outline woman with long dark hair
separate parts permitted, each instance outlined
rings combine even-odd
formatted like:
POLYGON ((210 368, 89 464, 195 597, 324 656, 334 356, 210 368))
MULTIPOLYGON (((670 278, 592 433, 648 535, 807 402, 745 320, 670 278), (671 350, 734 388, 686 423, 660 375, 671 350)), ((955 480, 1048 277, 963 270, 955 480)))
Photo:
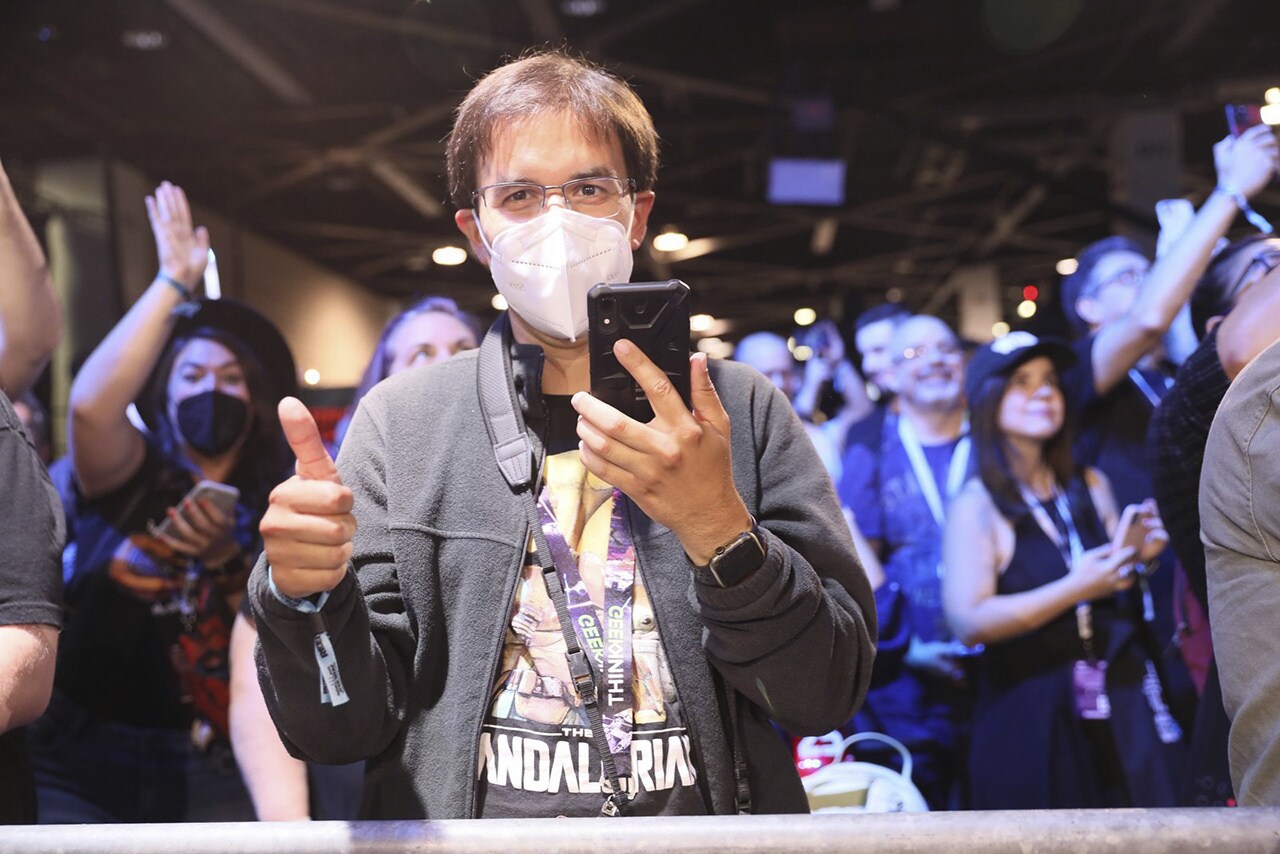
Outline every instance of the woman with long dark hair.
MULTIPOLYGON (((231 638, 231 689, 230 720, 232 743, 259 820, 355 820, 362 792, 363 762, 337 766, 307 765, 288 754, 269 715, 256 672, 252 653, 259 634, 250 616, 243 611, 236 616, 231 638)), ((452 299, 436 296, 421 298, 387 322, 350 403, 335 429, 334 445, 338 447, 363 396, 383 379, 408 369, 447 360, 460 352, 476 348, 483 334, 478 319, 460 310, 452 299)))
POLYGON ((75 379, 70 393, 69 442, 78 495, 74 569, 66 588, 68 615, 60 646, 53 702, 31 733, 41 821, 55 823, 252 819, 246 794, 227 746, 228 634, 250 569, 260 550, 258 526, 272 488, 288 475, 291 457, 276 415, 276 402, 296 390, 295 365, 281 334, 261 315, 239 302, 193 299, 208 257, 208 234, 194 227, 182 189, 164 182, 147 201, 161 269, 149 287, 92 353, 75 379), (208 480, 205 494, 219 492, 231 500, 197 496, 192 487, 208 480))
POLYGON ((973 446, 980 473, 958 494, 948 513, 944 541, 944 607, 953 632, 967 645, 986 645, 979 660, 970 759, 971 806, 978 809, 1157 806, 1174 805, 1174 776, 1181 751, 1181 734, 1161 697, 1160 679, 1141 642, 1140 622, 1153 617, 1140 580, 1144 563, 1155 559, 1168 540, 1152 501, 1139 506, 1137 545, 1112 546, 1118 514, 1111 488, 1100 471, 1079 471, 1072 462, 1059 374, 1075 357, 1065 345, 1018 331, 978 351, 970 365, 966 382, 973 446))

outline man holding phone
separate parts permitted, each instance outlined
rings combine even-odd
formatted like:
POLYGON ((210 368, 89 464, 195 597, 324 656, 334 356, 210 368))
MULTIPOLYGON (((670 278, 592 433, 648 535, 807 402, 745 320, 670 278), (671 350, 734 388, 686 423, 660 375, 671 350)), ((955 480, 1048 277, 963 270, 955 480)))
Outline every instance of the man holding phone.
POLYGON ((628 86, 595 66, 556 52, 512 62, 483 78, 463 101, 449 142, 448 169, 457 222, 510 306, 500 355, 537 454, 537 528, 498 471, 477 385, 492 381, 471 354, 393 378, 364 398, 335 467, 300 403, 283 402, 280 416, 299 460, 297 475, 278 488, 262 525, 266 552, 251 580, 250 596, 260 630, 260 674, 269 708, 292 752, 321 762, 369 759, 363 815, 374 819, 626 814, 688 814, 805 811, 805 800, 790 757, 769 721, 801 734, 827 732, 850 718, 866 691, 873 654, 875 606, 828 480, 787 401, 754 371, 696 356, 689 361, 690 409, 665 375, 633 342, 617 341, 612 352, 643 391, 655 415, 644 424, 590 395, 586 294, 597 282, 626 283, 654 201, 658 143, 649 114, 628 86), (594 662, 584 675, 569 645, 575 638, 594 662))

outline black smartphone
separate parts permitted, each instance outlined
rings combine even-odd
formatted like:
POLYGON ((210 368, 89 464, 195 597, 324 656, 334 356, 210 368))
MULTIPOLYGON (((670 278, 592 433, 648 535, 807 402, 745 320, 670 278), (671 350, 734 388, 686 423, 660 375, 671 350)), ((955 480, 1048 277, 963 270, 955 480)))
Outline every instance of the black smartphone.
POLYGON ((1227 104, 1225 108, 1229 131, 1233 137, 1238 137, 1250 128, 1263 123, 1260 106, 1245 104, 1227 104))
POLYGON ((591 394, 644 424, 653 418, 653 412, 643 391, 614 355, 612 346, 623 337, 641 349, 668 377, 686 405, 690 406, 690 382, 688 369, 690 354, 690 289, 683 281, 674 279, 664 282, 604 283, 594 286, 588 293, 588 306, 591 394))

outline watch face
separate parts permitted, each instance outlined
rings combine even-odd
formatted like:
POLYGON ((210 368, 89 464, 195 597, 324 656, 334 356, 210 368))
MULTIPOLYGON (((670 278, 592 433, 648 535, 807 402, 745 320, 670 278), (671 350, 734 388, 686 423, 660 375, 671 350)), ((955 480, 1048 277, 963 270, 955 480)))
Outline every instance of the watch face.
POLYGON ((760 567, 765 557, 765 549, 762 541, 754 528, 742 534, 721 553, 713 557, 707 568, 722 588, 734 586, 760 567))

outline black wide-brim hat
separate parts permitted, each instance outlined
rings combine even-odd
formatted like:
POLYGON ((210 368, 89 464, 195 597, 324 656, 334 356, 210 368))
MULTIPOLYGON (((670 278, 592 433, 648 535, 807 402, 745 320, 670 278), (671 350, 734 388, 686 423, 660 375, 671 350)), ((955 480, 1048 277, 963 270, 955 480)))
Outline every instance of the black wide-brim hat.
POLYGON ((1024 363, 1037 356, 1048 356, 1059 372, 1074 365, 1078 359, 1073 349, 1060 339, 1049 337, 1041 338, 1024 331, 1013 331, 978 349, 970 361, 966 371, 965 384, 966 395, 971 402, 975 399, 976 393, 987 378, 996 375, 1007 376, 1024 363))
MULTIPOLYGON (((166 355, 176 340, 188 337, 202 329, 212 329, 239 344, 259 361, 264 371, 273 405, 285 396, 296 395, 298 389, 296 364, 288 345, 278 328, 262 314, 245 303, 232 299, 201 299, 181 304, 174 311, 177 321, 161 352, 166 355)), ((169 378, 160 376, 159 363, 153 368, 136 401, 137 410, 149 428, 155 429, 158 417, 152 405, 169 378)))

